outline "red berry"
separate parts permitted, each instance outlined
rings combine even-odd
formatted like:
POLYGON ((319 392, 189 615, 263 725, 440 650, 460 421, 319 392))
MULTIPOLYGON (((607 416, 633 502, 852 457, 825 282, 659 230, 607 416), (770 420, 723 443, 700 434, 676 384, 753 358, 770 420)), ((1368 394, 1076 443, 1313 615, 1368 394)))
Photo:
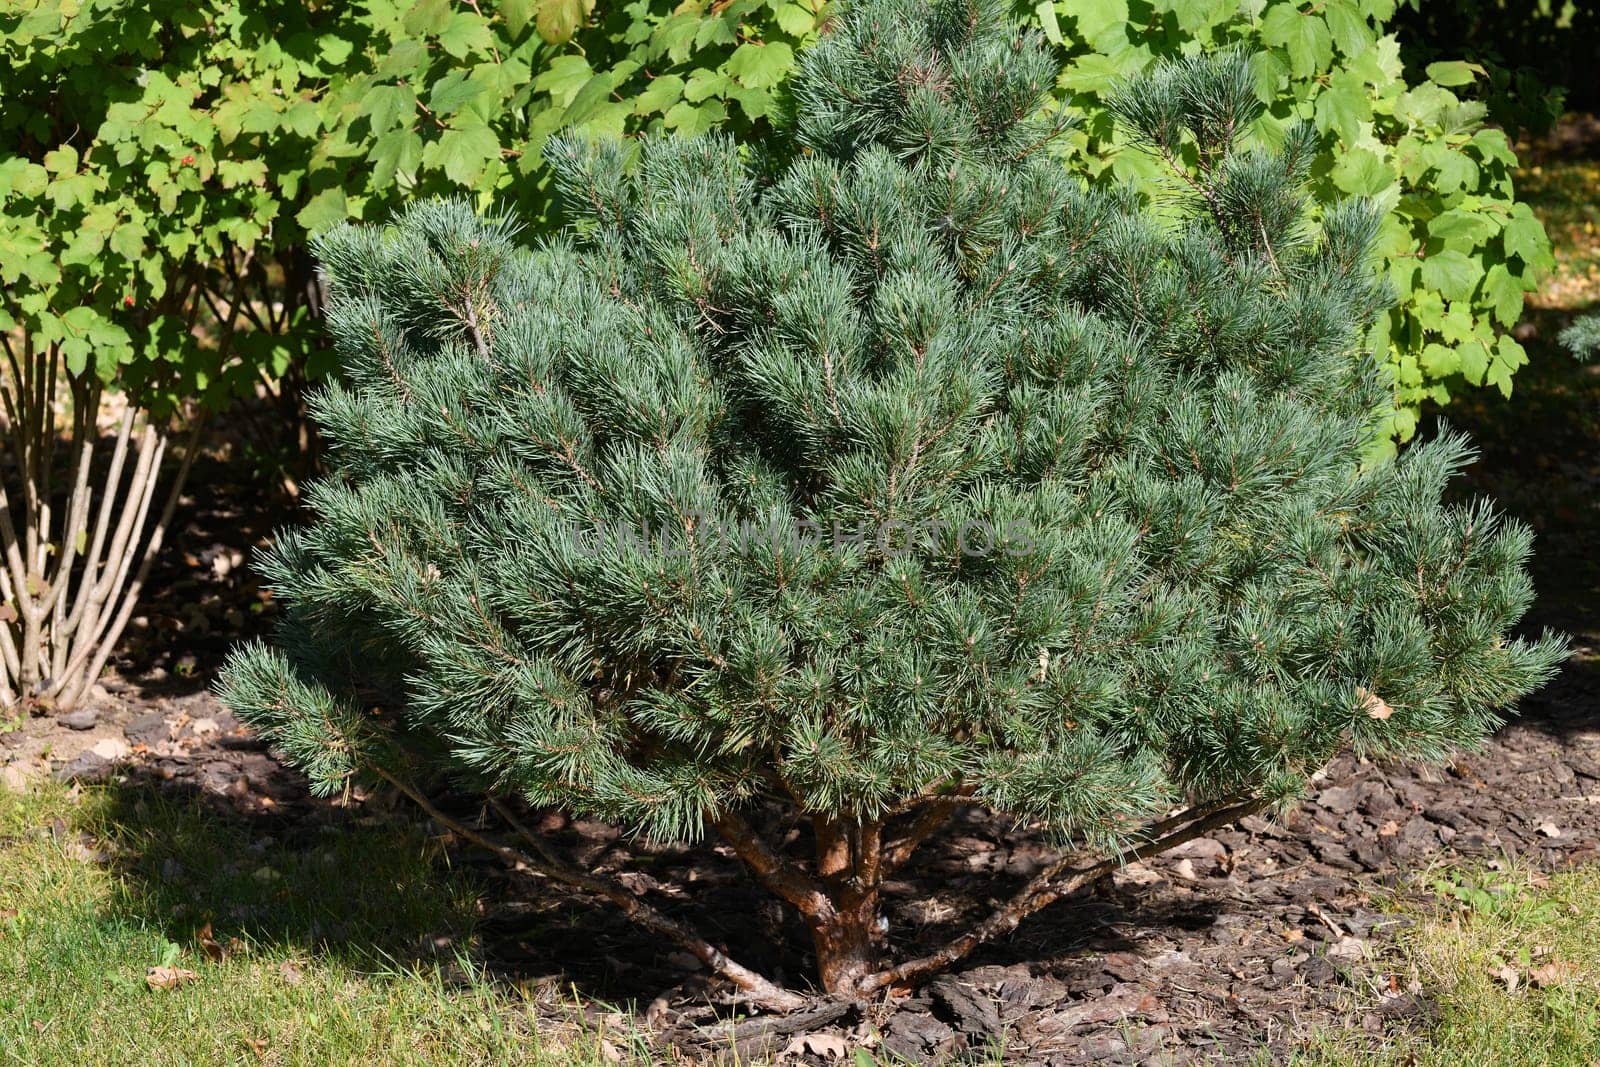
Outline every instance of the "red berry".
POLYGON ((133 295, 129 294, 124 296, 123 302, 125 306, 130 307, 134 305, 134 300, 133 295))
POLYGON ((191 154, 186 154, 180 161, 182 165, 192 165, 195 161, 195 157, 191 154))

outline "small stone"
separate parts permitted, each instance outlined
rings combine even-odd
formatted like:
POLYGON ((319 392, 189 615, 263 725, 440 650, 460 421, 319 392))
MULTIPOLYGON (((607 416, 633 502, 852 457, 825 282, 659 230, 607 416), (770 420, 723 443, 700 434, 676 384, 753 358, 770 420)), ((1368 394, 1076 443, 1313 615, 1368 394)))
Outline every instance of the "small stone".
POLYGON ((1198 837, 1191 841, 1186 841, 1176 848, 1167 849, 1166 856, 1170 856, 1178 862, 1179 867, 1186 865, 1190 873, 1178 872, 1178 877, 1193 881, 1196 875, 1209 875, 1217 870, 1227 870, 1227 846, 1209 837, 1198 837))
POLYGON ((1337 942, 1327 949, 1327 954, 1330 959, 1340 962, 1351 963, 1357 962, 1365 958, 1366 954, 1365 942, 1358 938, 1346 936, 1339 938, 1337 942))
POLYGON ((1337 980, 1339 976, 1337 968, 1333 962, 1320 955, 1314 955, 1307 958, 1300 968, 1301 974, 1308 985, 1315 986, 1321 986, 1337 980))
POLYGON ((57 722, 61 725, 73 730, 81 731, 91 729, 99 723, 99 712, 94 709, 81 709, 58 717, 57 722))
POLYGON ((54 777, 61 782, 98 782, 109 778, 113 768, 112 762, 91 749, 83 752, 56 770, 54 777))
POLYGON ((124 727, 124 733, 130 742, 151 747, 170 739, 170 730, 164 715, 159 712, 151 712, 136 717, 124 727))
POLYGON ((95 744, 90 750, 108 762, 114 762, 125 758, 131 754, 131 748, 127 742, 114 738, 105 738, 95 744))
POLYGON ((1163 881, 1162 876, 1141 863, 1132 863, 1112 873, 1112 883, 1120 888, 1124 886, 1141 887, 1149 886, 1163 881))

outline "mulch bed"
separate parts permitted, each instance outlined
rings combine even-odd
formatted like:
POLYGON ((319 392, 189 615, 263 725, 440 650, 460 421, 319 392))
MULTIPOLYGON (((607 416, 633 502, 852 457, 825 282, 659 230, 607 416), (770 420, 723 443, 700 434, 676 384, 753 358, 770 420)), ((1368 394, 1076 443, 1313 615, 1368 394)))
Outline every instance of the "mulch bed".
MULTIPOLYGON (((479 934, 489 968, 546 994, 550 1012, 571 1013, 572 987, 602 1002, 634 1002, 659 1036, 663 1055, 697 1063, 787 1053, 787 1062, 827 1064, 836 1048, 867 1042, 915 1063, 957 1063, 1003 1047, 1005 1062, 1049 1064, 1238 1061, 1267 1052, 1282 1060, 1319 1028, 1360 1028, 1379 1040, 1394 1029, 1426 1026, 1434 1009, 1425 992, 1385 967, 1398 922, 1381 907, 1386 894, 1414 891, 1414 873, 1439 860, 1487 863, 1511 856, 1548 870, 1591 860, 1600 848, 1600 726, 1592 716, 1597 660, 1583 655, 1484 749, 1440 770, 1387 767, 1343 757, 1330 766, 1302 803, 1278 821, 1257 818, 1119 872, 1077 899, 1059 903, 909 998, 863 1005, 826 1003, 796 1019, 735 1022, 693 958, 644 936, 608 908, 594 907, 464 848, 455 859, 477 869, 487 909, 479 934)), ((159 696, 112 678, 92 729, 75 731, 40 720, 4 743, 19 755, 45 737, 54 742, 56 775, 91 780, 117 774, 152 788, 185 790, 260 825, 341 819, 355 828, 360 810, 322 805, 203 689, 159 696), (92 754, 108 738, 130 751, 116 762, 92 754)), ((622 841, 607 827, 548 816, 543 827, 582 863, 631 871, 624 879, 669 912, 692 918, 745 961, 800 985, 808 969, 799 923, 749 882, 732 858, 709 848, 648 847, 622 841)), ((959 818, 889 893, 890 939, 897 954, 938 942, 1038 868, 1050 853, 1037 836, 975 811, 959 818)))

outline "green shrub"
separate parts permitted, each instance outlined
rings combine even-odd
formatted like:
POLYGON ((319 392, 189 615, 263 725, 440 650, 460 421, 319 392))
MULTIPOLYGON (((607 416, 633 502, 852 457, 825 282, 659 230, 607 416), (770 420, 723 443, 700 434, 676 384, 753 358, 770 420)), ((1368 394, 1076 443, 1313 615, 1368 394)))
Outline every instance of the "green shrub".
POLYGON ((308 235, 349 218, 383 218, 406 194, 461 190, 514 201, 537 224, 549 200, 539 150, 550 131, 577 123, 616 133, 650 126, 697 133, 716 123, 758 138, 795 45, 813 32, 817 13, 795 0, 673 10, 639 0, 588 25, 586 9, 563 2, 310 4, 277 0, 241 6, 216 0, 0 0, 0 337, 9 360, 0 376, 15 459, 11 484, 20 547, 0 575, 0 706, 26 697, 65 708, 83 695, 128 619, 194 449, 192 440, 160 500, 156 494, 170 433, 287 374, 316 378, 319 296, 305 244, 308 235), (94 417, 107 390, 127 399, 114 441, 102 445, 94 417), (71 486, 67 500, 52 499, 52 487, 71 486))
POLYGON ((448 775, 520 830, 516 804, 559 805, 661 839, 717 834, 810 925, 822 986, 859 997, 927 975, 1114 868, 1294 795, 1336 751, 1432 758, 1485 736, 1503 706, 1552 672, 1563 642, 1510 637, 1530 598, 1527 531, 1482 506, 1439 502, 1467 450, 1452 436, 1362 468, 1384 389, 1360 345, 1386 298, 1372 255, 1384 214, 1369 201, 1343 201, 1309 219, 1301 187, 1317 163, 1315 128, 1288 128, 1276 153, 1240 146, 1262 109, 1244 55, 1161 64, 1108 104, 1157 156, 1195 150, 1194 191, 1147 207, 1128 188, 1088 189, 1046 153, 1069 126, 1039 108, 1057 72, 1042 37, 1015 29, 998 3, 864 0, 801 58, 786 162, 754 167, 729 138, 563 141, 549 147, 571 223, 563 240, 521 248, 508 218, 479 219, 462 202, 420 201, 389 227, 339 228, 318 245, 334 291, 329 320, 345 373, 316 400, 335 470, 312 491, 313 522, 281 533, 263 568, 286 610, 279 645, 241 648, 223 673, 223 697, 328 794, 365 775, 389 780, 458 831, 627 909, 769 1004, 798 1003, 604 878, 563 866, 536 832, 521 855, 429 802, 426 785, 448 775), (927 956, 893 965, 879 937, 885 883, 957 806, 981 804, 1051 828, 1070 848, 993 916, 927 956))
POLYGON ((1320 135, 1310 185, 1317 204, 1330 205, 1347 196, 1372 197, 1384 210, 1378 244, 1399 301, 1373 332, 1375 348, 1388 352, 1398 408, 1388 426, 1401 441, 1412 435, 1421 402, 1444 403, 1463 384, 1492 385, 1509 397, 1512 375, 1528 358, 1510 331, 1540 273, 1554 264, 1540 220, 1513 196, 1514 154, 1503 132, 1483 125, 1484 104, 1458 96, 1484 79, 1483 69, 1460 61, 1437 62, 1408 78, 1400 60, 1400 42, 1384 28, 1395 12, 1393 0, 1256 0, 1244 4, 1220 0, 1075 0, 1040 4, 1037 15, 1068 57, 1059 85, 1089 117, 1073 144, 1072 167, 1097 178, 1108 172, 1148 192, 1168 178, 1148 156, 1124 151, 1130 135, 1103 104, 1108 87, 1164 57, 1238 46, 1250 52, 1255 91, 1267 110, 1245 138, 1247 144, 1277 145, 1293 121, 1312 121, 1320 135))

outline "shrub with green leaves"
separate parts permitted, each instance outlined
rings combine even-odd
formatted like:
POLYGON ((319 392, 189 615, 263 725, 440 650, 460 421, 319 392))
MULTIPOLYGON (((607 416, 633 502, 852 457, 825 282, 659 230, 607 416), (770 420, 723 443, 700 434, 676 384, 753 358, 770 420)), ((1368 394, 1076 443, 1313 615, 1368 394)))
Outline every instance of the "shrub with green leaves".
POLYGON ((304 355, 309 333, 293 270, 275 264, 237 294, 243 305, 228 349, 195 320, 225 322, 236 296, 232 278, 302 245, 308 235, 350 218, 384 219, 403 196, 464 191, 511 203, 536 223, 549 199, 540 149, 549 133, 572 124, 617 134, 651 128, 697 133, 718 125, 741 135, 759 134, 796 47, 814 32, 819 10, 797 0, 668 9, 642 1, 607 11, 589 25, 590 4, 518 0, 487 6, 431 0, 324 6, 275 1, 245 9, 215 0, 9 0, 0 6, 0 50, 8 70, 0 89, 0 274, 7 286, 0 328, 24 331, 58 345, 73 374, 92 364, 100 379, 130 387, 139 401, 164 408, 194 396, 222 402, 304 355), (291 306, 294 323, 266 323, 265 306, 291 306))
MULTIPOLYGON (((10 69, 0 94, 0 277, 44 306, 4 314, 112 374, 156 380, 160 397, 235 395, 310 355, 314 330, 302 298, 305 237, 346 219, 382 220, 404 196, 461 192, 512 206, 530 227, 547 223, 546 137, 566 127, 613 133, 723 129, 755 145, 764 141, 796 53, 827 15, 822 0, 593 4, 591 0, 405 0, 313 7, 278 0, 246 11, 214 0, 6 0, 0 6, 0 49, 10 69), (224 353, 210 332, 185 331, 187 282, 226 262, 256 268, 243 322, 224 353), (267 322, 266 308, 286 308, 286 320, 267 322)), ((1249 50, 1265 113, 1249 137, 1274 146, 1291 120, 1312 119, 1322 134, 1311 184, 1319 205, 1353 194, 1376 197, 1387 209, 1381 245, 1401 300, 1377 329, 1390 346, 1398 410, 1388 425, 1402 439, 1411 435, 1418 404, 1468 382, 1507 390, 1526 353, 1507 332, 1550 252, 1540 224, 1512 193, 1513 153, 1470 96, 1484 77, 1471 63, 1440 61, 1409 86, 1389 24, 1393 0, 1256 0, 1251 4, 1191 0, 1044 2, 1027 9, 1066 61, 1055 92, 1087 118, 1069 145, 1072 168, 1097 178, 1111 172, 1152 194, 1162 172, 1135 152, 1102 99, 1107 86, 1164 58, 1236 44, 1249 50)))
MULTIPOLYGON (((1509 397, 1512 375, 1528 358, 1510 331, 1540 275, 1554 264, 1540 220, 1514 194, 1515 155, 1502 131, 1484 125, 1485 106, 1472 95, 1487 85, 1484 69, 1465 61, 1437 61, 1422 71, 1404 70, 1400 42, 1385 29, 1395 12, 1395 0, 1258 0, 1244 4, 1211 0, 1041 0, 1035 15, 1068 57, 1058 84, 1087 119, 1072 141, 1074 169, 1093 176, 1112 175, 1154 196, 1172 179, 1168 166, 1125 147, 1138 136, 1105 103, 1111 87, 1162 58, 1239 46, 1250 53, 1253 87, 1264 108, 1242 143, 1269 147, 1281 144, 1290 124, 1310 121, 1320 134, 1311 168, 1311 193, 1317 205, 1330 206, 1349 196, 1371 197, 1383 210, 1378 245, 1399 300, 1375 328, 1374 341, 1387 352, 1397 408, 1386 424, 1400 441, 1412 436, 1421 402, 1445 403, 1462 385, 1492 385, 1509 397)), ((1189 172, 1196 163, 1192 144, 1174 148, 1189 172)))
POLYGON ((290 375, 295 381, 319 376, 320 296, 305 245, 308 235, 351 217, 383 218, 408 193, 462 191, 509 200, 537 223, 549 199, 540 149, 550 131, 577 124, 621 133, 647 127, 698 132, 714 124, 757 137, 797 44, 813 32, 818 12, 798 0, 670 9, 640 1, 589 20, 589 7, 553 0, 486 5, 430 0, 334 5, 278 1, 242 6, 210 0, 0 0, 0 337, 9 360, 0 371, 15 476, 8 488, 17 548, 0 575, 0 707, 28 698, 63 710, 80 697, 117 641, 179 492, 190 446, 157 496, 170 433, 290 375), (106 393, 124 394, 111 440, 103 444, 96 416, 106 393))
POLYGON ((518 814, 523 805, 555 805, 659 839, 720 838, 809 925, 820 984, 855 997, 923 978, 1108 871, 1295 795, 1312 772, 1349 744, 1370 755, 1435 758, 1485 737, 1505 705, 1552 673, 1564 642, 1510 637, 1530 599, 1528 531, 1480 504, 1442 505, 1441 491, 1469 454, 1453 436, 1364 467, 1385 390, 1364 345, 1386 296, 1373 256, 1383 208, 1357 199, 1312 212, 1303 187, 1318 162, 1316 129, 1292 126, 1274 153, 1239 144, 1263 110, 1243 54, 1162 64, 1108 101, 1157 157, 1194 151, 1193 185, 1149 208, 1125 185, 1085 189, 1047 150, 1070 131, 1069 114, 1040 110, 1057 72, 1047 44, 989 0, 863 0, 801 58, 782 164, 752 164, 729 138, 563 141, 549 147, 570 224, 561 238, 523 247, 508 217, 479 218, 460 201, 419 201, 388 227, 340 228, 320 243, 342 376, 315 400, 334 471, 310 492, 311 522, 282 532, 262 567, 286 610, 277 644, 241 648, 223 672, 222 697, 328 794, 363 776, 389 781, 467 837, 623 907, 770 1006, 800 1003, 618 884, 566 864, 518 814), (988 919, 933 948, 884 923, 886 885, 961 805, 984 805, 1052 832, 1065 852, 988 919), (479 795, 525 843, 514 847, 428 799, 441 775, 479 795))

